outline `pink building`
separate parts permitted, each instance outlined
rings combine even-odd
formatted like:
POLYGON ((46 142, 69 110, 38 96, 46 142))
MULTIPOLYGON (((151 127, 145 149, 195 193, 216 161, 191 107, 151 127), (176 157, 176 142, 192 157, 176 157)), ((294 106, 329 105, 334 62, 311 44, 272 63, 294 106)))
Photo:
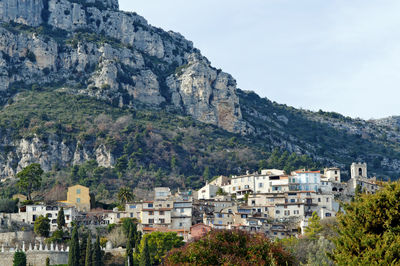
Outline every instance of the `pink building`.
POLYGON ((207 234, 212 229, 211 226, 206 225, 202 223, 198 223, 200 224, 193 225, 190 229, 190 237, 193 238, 200 238, 207 234))

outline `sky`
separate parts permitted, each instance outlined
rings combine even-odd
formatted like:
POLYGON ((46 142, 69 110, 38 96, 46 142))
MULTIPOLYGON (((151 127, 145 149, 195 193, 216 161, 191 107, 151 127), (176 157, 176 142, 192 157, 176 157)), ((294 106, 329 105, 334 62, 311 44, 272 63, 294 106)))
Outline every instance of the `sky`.
POLYGON ((400 32, 400 1, 396 0, 273 0, 148 0, 142 1, 120 0, 120 10, 133 11, 145 17, 151 25, 181 33, 188 39, 211 61, 213 66, 231 74, 237 80, 238 88, 255 91, 261 96, 280 103, 304 109, 314 110, 335 111, 351 117, 359 117, 364 119, 379 118, 400 114, 400 32))

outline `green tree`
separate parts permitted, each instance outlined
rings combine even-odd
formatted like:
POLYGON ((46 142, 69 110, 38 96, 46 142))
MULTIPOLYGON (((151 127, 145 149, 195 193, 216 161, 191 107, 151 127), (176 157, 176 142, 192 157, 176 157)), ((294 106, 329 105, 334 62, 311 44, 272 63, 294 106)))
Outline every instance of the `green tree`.
POLYGON ((91 262, 92 254, 92 243, 91 245, 92 239, 91 233, 90 230, 88 236, 87 240, 86 249, 85 255, 86 253, 85 260, 85 266, 92 266, 91 262))
POLYGON ((92 265, 95 266, 101 266, 103 265, 101 249, 100 244, 100 239, 98 234, 96 240, 96 241, 93 248, 92 261, 92 265))
POLYGON ((46 263, 45 265, 47 266, 50 266, 50 258, 48 257, 47 256, 45 264, 46 263))
POLYGON ((42 237, 48 237, 50 232, 50 221, 48 218, 41 215, 36 220, 34 224, 34 233, 42 237))
POLYGON ((69 249, 68 266, 80 266, 79 264, 80 255, 79 240, 78 229, 76 225, 75 225, 73 230, 72 233, 69 249))
POLYGON ((7 213, 14 213, 18 212, 18 200, 10 199, 0 199, 0 212, 7 213))
POLYGON ((121 187, 118 193, 118 200, 119 200, 121 204, 125 204, 129 202, 133 201, 134 197, 133 193, 131 189, 127 187, 123 187, 122 189, 121 187))
POLYGON ((41 183, 43 171, 41 168, 40 164, 38 164, 34 163, 22 169, 17 175, 18 180, 17 185, 20 189, 27 193, 28 199, 28 200, 32 200, 31 193, 35 190, 41 187, 41 183))
POLYGON ((140 256, 139 266, 150 266, 152 265, 151 262, 149 249, 148 244, 147 238, 141 241, 144 241, 143 248, 141 251, 140 256))
POLYGON ((210 170, 208 166, 206 166, 203 172, 203 179, 205 180, 209 180, 211 177, 210 170))
POLYGON ((388 184, 374 195, 369 195, 363 194, 350 203, 344 205, 344 212, 338 214, 337 218, 338 222, 338 235, 334 240, 336 247, 332 255, 335 262, 340 265, 389 265, 398 264, 400 260, 400 182, 388 184))
POLYGON ((133 228, 136 233, 137 229, 137 224, 138 222, 136 218, 122 218, 121 220, 122 224, 122 228, 125 236, 128 238, 129 236, 130 230, 132 226, 133 228))
POLYGON ((26 254, 22 251, 16 251, 14 254, 13 262, 13 266, 26 266, 27 261, 26 258, 26 254))
POLYGON ((58 229, 53 232, 51 237, 46 239, 46 243, 50 244, 51 243, 59 243, 59 244, 63 243, 64 237, 64 232, 62 230, 58 230, 58 229))
POLYGON ((79 265, 84 265, 86 260, 86 254, 87 240, 88 234, 86 234, 84 230, 80 231, 82 232, 79 236, 80 241, 79 244, 79 265))
POLYGON ((319 235, 323 229, 321 224, 320 222, 320 218, 315 211, 311 216, 308 221, 308 225, 305 229, 305 236, 312 240, 317 240, 319 237, 319 235))
POLYGON ((216 193, 216 195, 218 195, 223 196, 228 194, 220 187, 219 187, 216 193))
POLYGON ((355 196, 358 197, 363 193, 362 190, 362 188, 360 184, 357 184, 355 190, 355 196))
POLYGON ((128 266, 133 266, 134 261, 133 260, 133 253, 135 242, 135 234, 134 229, 136 232, 136 228, 135 230, 132 224, 130 227, 129 234, 127 239, 126 252, 126 261, 125 265, 128 266))
POLYGON ((243 198, 244 202, 247 204, 248 203, 249 193, 245 193, 244 197, 243 198))
POLYGON ((183 238, 179 236, 174 232, 166 232, 168 233, 160 232, 155 232, 148 234, 144 235, 141 241, 139 249, 140 254, 147 254, 148 251, 151 265, 157 264, 155 265, 161 264, 162 261, 167 252, 174 248, 178 248, 184 245, 183 238), (144 251, 146 246, 147 251, 144 251))
POLYGON ((58 213, 57 218, 57 222, 58 230, 62 230, 62 229, 65 225, 65 219, 64 210, 62 206, 58 213))

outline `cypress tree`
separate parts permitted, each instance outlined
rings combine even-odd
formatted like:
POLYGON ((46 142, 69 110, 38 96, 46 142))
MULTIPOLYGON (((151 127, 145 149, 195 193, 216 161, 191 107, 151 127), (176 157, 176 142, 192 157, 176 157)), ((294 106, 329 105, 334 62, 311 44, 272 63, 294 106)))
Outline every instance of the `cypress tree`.
POLYGON ((73 230, 70 242, 69 255, 68 262, 68 266, 80 266, 79 263, 80 255, 79 242, 78 229, 76 225, 75 226, 73 230))
POLYGON ((59 230, 63 230, 62 229, 65 225, 65 219, 64 210, 62 206, 58 213, 57 218, 57 225, 59 230))
POLYGON ((139 266, 151 266, 150 254, 148 246, 147 238, 145 238, 144 241, 144 246, 142 251, 140 255, 140 257, 139 266))
POLYGON ((79 244, 80 250, 80 254, 79 265, 85 265, 86 255, 87 240, 88 234, 84 233, 81 236, 80 234, 80 239, 81 239, 79 244))
POLYGON ((136 233, 135 240, 135 252, 137 253, 139 252, 139 248, 142 237, 142 232, 140 231, 136 233))
POLYGON ((95 266, 101 266, 103 265, 102 261, 102 257, 100 245, 100 239, 98 234, 96 240, 94 247, 93 248, 92 261, 92 265, 95 266))
POLYGON ((132 224, 130 227, 130 228, 127 241, 126 252, 126 261, 125 265, 128 266, 132 266, 133 264, 133 250, 135 243, 135 239, 134 228, 132 224))
POLYGON ((50 266, 50 258, 48 257, 47 256, 45 264, 46 263, 45 265, 47 266, 50 266))
POLYGON ((92 247, 91 243, 92 237, 91 238, 91 233, 89 230, 89 234, 87 240, 86 251, 85 262, 85 266, 91 266, 92 264, 91 265, 92 253, 92 247))

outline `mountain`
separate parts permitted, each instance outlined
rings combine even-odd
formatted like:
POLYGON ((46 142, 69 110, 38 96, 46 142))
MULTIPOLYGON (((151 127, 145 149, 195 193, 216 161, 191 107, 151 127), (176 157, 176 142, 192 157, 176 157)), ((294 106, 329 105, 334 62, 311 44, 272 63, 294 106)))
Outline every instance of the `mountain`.
POLYGON ((318 168, 325 166, 338 166, 345 170, 352 161, 367 161, 372 174, 395 179, 400 171, 400 155, 398 118, 368 121, 346 117, 336 113, 316 112, 296 109, 261 98, 253 92, 238 89, 234 77, 214 67, 191 43, 178 33, 164 31, 148 24, 144 18, 134 13, 118 11, 118 0, 2 0, 0 4, 0 121, 0 178, 12 179, 4 183, 3 193, 12 193, 13 176, 29 163, 38 162, 47 173, 45 189, 56 183, 70 183, 79 182, 89 186, 99 194, 111 192, 122 185, 147 188, 155 185, 184 186, 198 187, 207 179, 220 174, 236 174, 257 170, 261 167, 280 167, 289 170, 299 167, 318 168))

